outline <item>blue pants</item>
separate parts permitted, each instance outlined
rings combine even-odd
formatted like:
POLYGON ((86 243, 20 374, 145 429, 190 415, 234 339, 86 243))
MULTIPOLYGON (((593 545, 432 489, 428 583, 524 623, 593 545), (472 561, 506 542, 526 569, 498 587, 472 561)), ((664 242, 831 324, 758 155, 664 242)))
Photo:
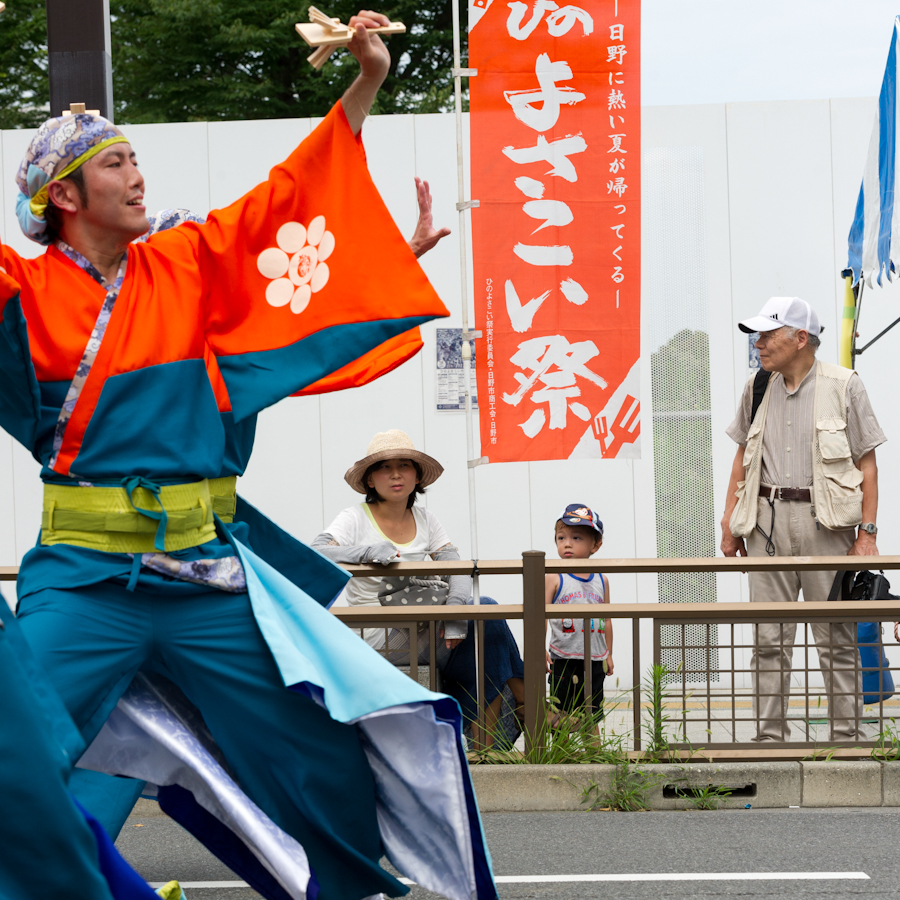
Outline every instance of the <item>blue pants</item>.
MULTIPOLYGON (((502 620, 484 620, 485 702, 489 705, 502 691, 510 678, 524 678, 524 665, 515 641, 506 622, 502 620)), ((478 715, 477 699, 478 693, 475 647, 476 621, 469 619, 467 636, 461 644, 453 650, 441 669, 442 679, 442 689, 459 702, 465 720, 471 722, 476 720, 478 715)), ((496 601, 488 597, 480 597, 481 605, 497 605, 496 601)), ((468 604, 473 605, 473 599, 469 598, 468 604)))
POLYGON ((202 590, 186 592, 183 584, 157 590, 128 592, 121 586, 108 582, 72 590, 47 589, 26 597, 20 602, 19 621, 32 650, 49 675, 86 741, 91 741, 138 670, 157 672, 173 681, 198 708, 242 789, 273 821, 302 844, 321 888, 320 900, 350 900, 383 891, 396 895, 398 884, 377 865, 383 852, 376 820, 374 782, 355 726, 338 723, 309 698, 287 690, 253 616, 248 595, 202 590))

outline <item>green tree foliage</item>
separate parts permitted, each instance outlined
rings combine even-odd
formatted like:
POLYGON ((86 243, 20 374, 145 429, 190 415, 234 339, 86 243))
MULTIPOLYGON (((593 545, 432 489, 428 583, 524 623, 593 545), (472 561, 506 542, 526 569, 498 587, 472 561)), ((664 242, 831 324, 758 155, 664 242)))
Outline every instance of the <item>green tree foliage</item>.
MULTIPOLYGON (((337 51, 319 73, 305 61, 311 51, 294 30, 294 22, 306 20, 306 8, 287 0, 111 0, 116 117, 123 122, 144 122, 293 117, 325 114, 359 70, 347 51, 337 51)), ((392 69, 373 111, 381 113, 437 111, 446 107, 451 96, 452 34, 449 2, 399 0, 382 11, 407 25, 407 34, 390 39, 392 69)), ((323 11, 346 22, 359 6, 349 0, 330 0, 323 11)))
MULTIPOLYGON (((715 520, 715 500, 713 487, 708 335, 704 332, 683 329, 651 356, 651 376, 653 400, 654 460, 657 525, 657 552, 659 557, 715 556, 715 530, 709 527, 715 520)), ((664 602, 715 599, 715 578, 707 572, 659 576, 660 600, 664 602)))
POLYGON ((44 0, 7 0, 7 10, 0 15, 0 129, 35 127, 46 118, 49 101, 49 91, 47 75, 46 16, 44 0))
MULTIPOLYGON (((337 50, 319 73, 305 61, 311 50, 294 31, 294 23, 306 20, 307 7, 290 0, 110 0, 114 91, 116 121, 126 123, 323 116, 359 71, 347 50, 337 50)), ((441 0, 392 0, 392 6, 379 8, 393 20, 406 23, 408 33, 390 38, 392 68, 372 112, 378 113, 439 112, 452 106, 452 6, 441 0)), ((35 126, 46 117, 48 101, 46 15, 43 0, 9 0, 6 12, 0 16, 0 128, 35 126)), ((350 0, 322 0, 323 11, 346 22, 360 7, 350 0)))

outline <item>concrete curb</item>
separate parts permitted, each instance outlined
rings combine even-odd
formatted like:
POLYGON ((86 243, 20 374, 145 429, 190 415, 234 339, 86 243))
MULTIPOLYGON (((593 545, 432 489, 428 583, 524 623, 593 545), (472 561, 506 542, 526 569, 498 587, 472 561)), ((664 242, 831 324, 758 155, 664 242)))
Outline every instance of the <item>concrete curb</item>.
MULTIPOLYGON (((809 807, 818 808, 900 806, 900 762, 882 763, 870 759, 857 761, 684 763, 679 765, 644 765, 635 767, 648 779, 646 800, 650 808, 656 810, 680 810, 697 808, 690 798, 683 791, 719 787, 730 789, 733 793, 718 803, 720 809, 809 807)), ((475 765, 470 769, 481 812, 522 811, 583 811, 588 807, 581 802, 585 790, 596 784, 595 796, 603 796, 610 790, 615 767, 608 765, 475 765)))
MULTIPOLYGON (((717 786, 733 791, 717 805, 721 809, 753 808, 762 809, 797 807, 822 808, 855 807, 900 807, 900 762, 882 763, 869 759, 848 761, 686 763, 678 765, 644 765, 635 767, 647 778, 646 802, 652 810, 684 810, 696 808, 689 797, 677 795, 679 791, 717 786)), ((585 791, 596 785, 593 795, 598 799, 610 791, 615 768, 611 765, 475 765, 470 768, 480 812, 585 811, 588 807, 581 802, 585 791)), ((164 815, 155 801, 141 799, 132 814, 141 818, 164 815)))
POLYGON ((874 807, 882 805, 883 764, 872 760, 854 761, 802 762, 802 805, 809 807, 874 807))

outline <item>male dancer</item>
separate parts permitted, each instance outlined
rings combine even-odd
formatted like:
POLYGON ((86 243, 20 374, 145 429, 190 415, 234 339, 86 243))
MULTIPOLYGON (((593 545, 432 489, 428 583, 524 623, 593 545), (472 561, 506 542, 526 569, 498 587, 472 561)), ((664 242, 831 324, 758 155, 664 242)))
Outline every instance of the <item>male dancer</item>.
POLYGON ((451 701, 421 689, 368 649, 323 609, 339 591, 345 575, 234 497, 234 479, 246 463, 255 413, 285 396, 362 384, 401 363, 421 347, 416 325, 446 313, 387 214, 370 180, 357 136, 390 62, 385 45, 365 30, 388 20, 366 11, 351 20, 360 75, 316 131, 262 184, 225 210, 132 244, 148 227, 136 157, 124 136, 107 121, 86 114, 50 120, 38 131, 19 172, 19 218, 25 233, 50 247, 44 256, 27 261, 0 244, 2 263, 21 291, 4 304, 0 338, 0 423, 42 461, 45 490, 41 540, 23 562, 18 588, 20 626, 85 738, 93 767, 161 784, 160 803, 195 833, 221 836, 221 824, 234 831, 230 787, 245 793, 263 832, 271 824, 291 848, 288 863, 245 859, 265 896, 348 898, 407 891, 377 864, 383 853, 416 882, 453 899, 496 896, 459 737, 459 711, 451 701), (204 719, 180 744, 206 750, 228 798, 167 761, 180 748, 169 727, 150 740, 155 717, 168 714, 158 683, 175 684, 204 719), (394 279, 389 306, 366 277, 373 257, 394 279), (358 210, 381 219, 361 248, 351 237, 358 210), (115 729, 102 727, 127 689, 115 729), (118 752, 117 738, 129 729, 131 755, 118 752))

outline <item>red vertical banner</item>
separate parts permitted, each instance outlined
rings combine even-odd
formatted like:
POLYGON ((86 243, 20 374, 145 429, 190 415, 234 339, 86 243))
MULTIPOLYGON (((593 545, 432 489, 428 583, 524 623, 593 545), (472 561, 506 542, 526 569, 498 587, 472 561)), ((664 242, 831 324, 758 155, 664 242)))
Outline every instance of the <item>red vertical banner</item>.
POLYGON ((553 0, 473 0, 469 8, 469 65, 479 71, 470 81, 471 195, 481 205, 472 212, 476 327, 482 331, 477 366, 482 454, 492 462, 571 458, 640 457, 640 0, 583 0, 579 6, 560 6, 553 0))

